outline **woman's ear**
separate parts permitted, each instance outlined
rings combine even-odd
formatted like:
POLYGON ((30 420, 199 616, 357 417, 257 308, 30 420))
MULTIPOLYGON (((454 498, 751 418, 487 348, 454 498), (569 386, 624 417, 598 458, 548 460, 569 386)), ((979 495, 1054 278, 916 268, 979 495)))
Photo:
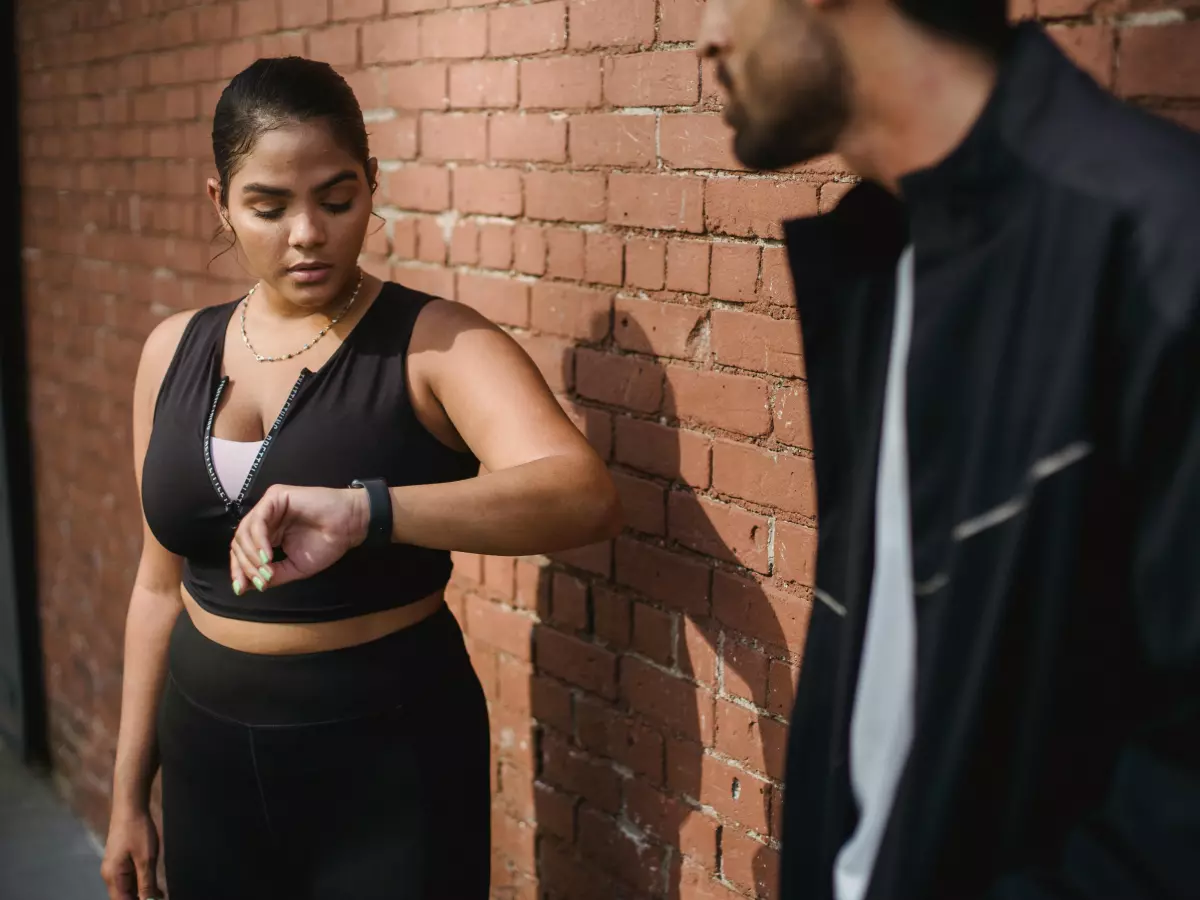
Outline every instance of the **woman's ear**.
POLYGON ((365 172, 368 184, 372 194, 378 189, 379 163, 377 158, 372 157, 367 162, 365 168, 365 172))
POLYGON ((222 201, 222 191, 220 183, 216 178, 209 178, 206 185, 208 197, 213 205, 219 219, 225 227, 231 228, 228 218, 227 211, 222 201))

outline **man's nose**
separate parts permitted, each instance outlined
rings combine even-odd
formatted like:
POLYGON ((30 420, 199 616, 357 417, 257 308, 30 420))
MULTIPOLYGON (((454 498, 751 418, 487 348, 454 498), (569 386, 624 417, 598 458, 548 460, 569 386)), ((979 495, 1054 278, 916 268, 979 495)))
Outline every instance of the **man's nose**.
POLYGON ((726 0, 708 0, 703 15, 700 32, 696 44, 699 55, 703 58, 715 58, 722 54, 729 44, 729 10, 726 0))

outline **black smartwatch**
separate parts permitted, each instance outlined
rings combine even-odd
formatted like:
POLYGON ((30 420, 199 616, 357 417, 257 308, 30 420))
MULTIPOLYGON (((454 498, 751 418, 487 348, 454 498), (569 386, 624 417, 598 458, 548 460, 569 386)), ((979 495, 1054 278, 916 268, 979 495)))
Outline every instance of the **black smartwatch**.
POLYGON ((393 518, 391 497, 386 482, 378 477, 354 480, 349 487, 366 491, 369 507, 369 518, 366 538, 361 546, 371 548, 389 546, 392 541, 393 518))

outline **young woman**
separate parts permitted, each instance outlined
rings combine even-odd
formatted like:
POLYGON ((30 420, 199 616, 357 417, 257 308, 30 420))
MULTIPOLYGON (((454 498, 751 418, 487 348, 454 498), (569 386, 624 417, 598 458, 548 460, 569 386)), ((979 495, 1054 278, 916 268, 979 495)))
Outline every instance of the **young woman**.
POLYGON ((358 103, 344 80, 325 64, 293 58, 259 61, 233 80, 218 103, 213 133, 218 176, 208 193, 256 285, 235 303, 178 315, 161 323, 146 343, 134 392, 136 464, 146 522, 145 544, 127 621, 123 706, 104 874, 112 900, 156 897, 157 835, 147 807, 151 781, 162 765, 165 863, 172 900, 408 900, 486 900, 489 880, 489 734, 484 698, 443 595, 451 571, 450 550, 502 555, 545 553, 608 538, 619 528, 618 501, 605 467, 560 409, 533 364, 509 337, 471 310, 365 275, 356 265, 371 217, 377 173, 358 103))

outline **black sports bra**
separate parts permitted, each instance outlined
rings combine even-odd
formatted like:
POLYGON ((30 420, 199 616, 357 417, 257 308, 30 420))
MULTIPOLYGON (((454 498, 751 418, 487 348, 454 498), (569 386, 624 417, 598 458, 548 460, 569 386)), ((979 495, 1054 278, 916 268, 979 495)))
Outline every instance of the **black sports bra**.
POLYGON ((304 369, 265 440, 239 496, 228 496, 216 476, 211 459, 211 431, 220 397, 228 380, 221 372, 227 326, 240 301, 201 310, 189 321, 161 386, 143 470, 142 501, 148 525, 163 547, 185 559, 183 585, 201 607, 223 617, 268 622, 311 622, 332 621, 408 605, 438 591, 448 583, 452 566, 449 552, 397 544, 378 549, 355 548, 336 564, 309 579, 237 597, 232 590, 229 568, 229 547, 238 523, 273 483, 344 488, 357 478, 382 477, 392 486, 451 482, 476 476, 480 465, 473 455, 448 449, 419 422, 409 400, 406 355, 415 321, 430 297, 389 282, 328 362, 315 372, 304 369))

